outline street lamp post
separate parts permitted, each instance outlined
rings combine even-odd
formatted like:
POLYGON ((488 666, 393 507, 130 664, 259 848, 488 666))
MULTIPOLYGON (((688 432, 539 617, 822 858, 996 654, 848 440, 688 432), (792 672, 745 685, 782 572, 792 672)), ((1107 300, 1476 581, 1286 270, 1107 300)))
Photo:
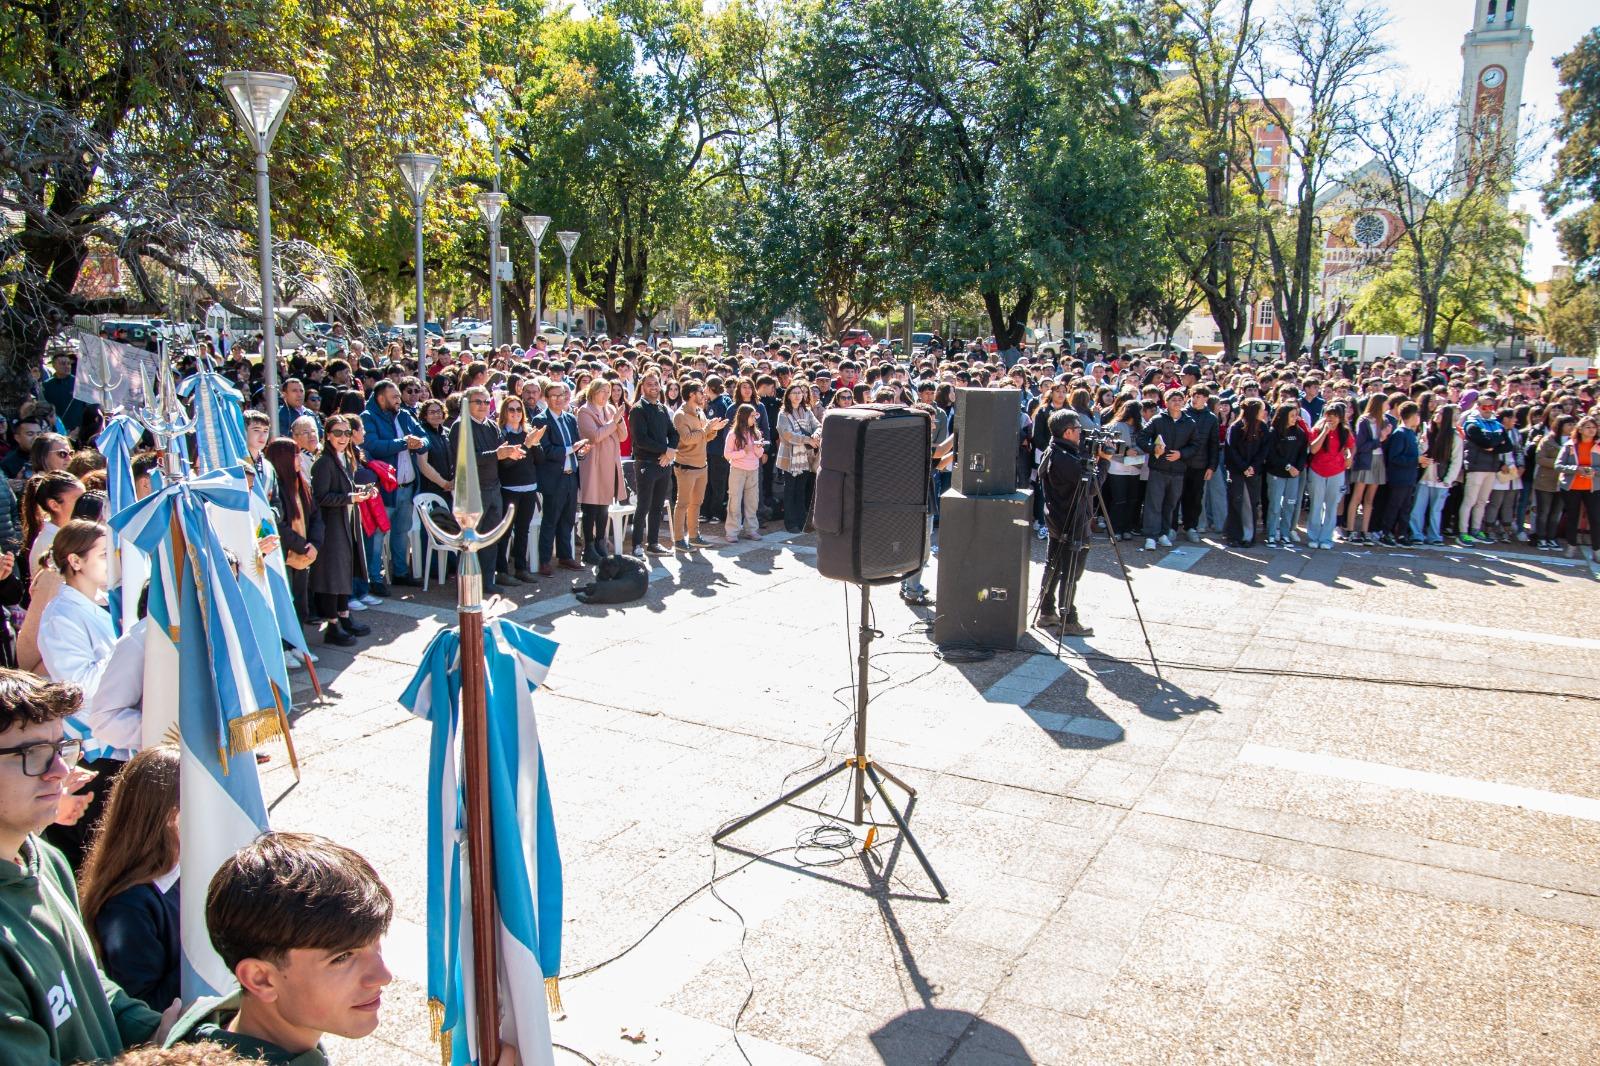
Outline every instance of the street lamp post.
POLYGON ((542 311, 542 296, 541 251, 542 237, 551 221, 550 216, 536 215, 523 215, 523 223, 534 243, 535 284, 533 291, 533 302, 534 334, 533 341, 537 341, 540 335, 542 311))
POLYGON ((267 72, 233 71, 222 75, 220 82, 240 122, 244 126, 254 151, 259 230, 261 301, 261 317, 263 329, 262 354, 267 412, 276 425, 279 397, 277 364, 273 250, 271 225, 268 153, 286 112, 287 105, 296 90, 296 80, 290 76, 267 72))
POLYGON ((567 329, 570 336, 573 327, 574 309, 571 261, 572 253, 581 235, 579 231, 558 231, 557 236, 564 251, 566 266, 567 314, 567 329))
POLYGON ((417 346, 418 380, 427 382, 427 362, 424 284, 423 206, 426 193, 442 161, 438 156, 415 153, 404 153, 397 156, 396 163, 403 180, 412 196, 415 216, 415 295, 417 322, 417 346))
POLYGON ((507 196, 499 191, 486 191, 478 195, 477 204, 489 228, 490 244, 491 328, 491 351, 497 350, 500 344, 500 328, 499 253, 499 222, 507 196))

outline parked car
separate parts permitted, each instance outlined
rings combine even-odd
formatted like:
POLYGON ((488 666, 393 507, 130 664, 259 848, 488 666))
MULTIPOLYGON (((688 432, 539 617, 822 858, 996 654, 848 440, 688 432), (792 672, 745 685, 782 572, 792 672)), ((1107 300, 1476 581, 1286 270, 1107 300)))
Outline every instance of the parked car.
POLYGON ((1184 359, 1189 357, 1193 353, 1183 346, 1161 342, 1156 342, 1135 350, 1135 354, 1146 356, 1155 356, 1163 358, 1184 359))
POLYGON ((865 329, 845 329, 840 335, 840 344, 842 348, 859 347, 867 348, 873 346, 874 340, 870 332, 865 329))
POLYGON ((693 327, 687 332, 687 336, 695 338, 708 338, 720 336, 722 332, 721 328, 713 322, 703 322, 693 327))

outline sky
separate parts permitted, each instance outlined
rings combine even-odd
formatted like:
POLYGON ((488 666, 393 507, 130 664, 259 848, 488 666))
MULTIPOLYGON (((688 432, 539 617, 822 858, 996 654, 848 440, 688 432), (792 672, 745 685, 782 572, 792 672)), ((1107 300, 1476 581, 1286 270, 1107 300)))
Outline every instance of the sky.
MULTIPOLYGON (((1393 0, 1388 6, 1391 13, 1389 33, 1396 69, 1394 77, 1437 98, 1459 94, 1462 66, 1461 41, 1472 23, 1474 0, 1393 0)), ((1600 10, 1588 0, 1517 0, 1518 17, 1533 30, 1533 48, 1526 65, 1521 131, 1548 141, 1548 128, 1558 114, 1555 58, 1572 48, 1583 35, 1600 23, 1600 10)), ((1536 282, 1548 279, 1553 265, 1562 261, 1553 228, 1539 206, 1537 192, 1521 192, 1513 197, 1512 205, 1529 213, 1533 220, 1525 266, 1527 277, 1536 282)), ((1547 180, 1552 168, 1552 154, 1549 150, 1533 169, 1530 186, 1547 180)))

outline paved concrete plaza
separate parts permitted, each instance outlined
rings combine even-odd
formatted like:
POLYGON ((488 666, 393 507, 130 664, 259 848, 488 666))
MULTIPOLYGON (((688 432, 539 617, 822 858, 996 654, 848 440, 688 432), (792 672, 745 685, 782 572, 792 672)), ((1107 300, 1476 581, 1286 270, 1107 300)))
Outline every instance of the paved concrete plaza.
MULTIPOLYGON (((1079 601, 1097 636, 1068 643, 1058 663, 1045 643, 964 666, 936 659, 925 632, 931 612, 904 607, 892 586, 876 591, 870 752, 919 790, 912 823, 951 896, 940 903, 911 855, 886 831, 869 852, 795 845, 822 817, 786 808, 712 851, 716 827, 776 796, 786 775, 812 763, 849 712, 855 590, 817 576, 812 538, 778 534, 657 564, 648 601, 621 608, 578 607, 560 577, 492 607, 557 638, 562 648, 537 706, 565 864, 564 974, 573 975, 637 942, 674 904, 691 897, 630 953, 588 975, 565 979, 556 1039, 599 1063, 728 1064, 755 1064, 1600 1063, 1600 584, 1584 565, 1527 553, 1230 551, 1216 546, 1127 555, 1166 682, 1156 680, 1108 549, 1098 546, 1079 601), (716 867, 722 901, 700 891, 716 867)), ((430 636, 453 619, 453 589, 395 600, 362 616, 375 630, 356 657, 318 647, 328 697, 300 714, 295 731, 305 780, 275 802, 275 826, 324 832, 369 855, 395 891, 398 917, 386 951, 396 976, 375 1038, 333 1047, 338 1063, 437 1063, 423 995, 426 727, 394 703, 430 636)), ((266 778, 270 800, 293 784, 280 753, 266 778)), ((815 803, 832 813, 848 799, 841 777, 815 803)))

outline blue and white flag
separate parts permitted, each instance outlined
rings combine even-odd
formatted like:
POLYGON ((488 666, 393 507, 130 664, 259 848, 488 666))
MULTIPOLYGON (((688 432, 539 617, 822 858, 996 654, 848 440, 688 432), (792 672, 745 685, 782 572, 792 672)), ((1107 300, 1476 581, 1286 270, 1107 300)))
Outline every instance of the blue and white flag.
MULTIPOLYGON (((553 1064, 548 1003, 556 1001, 555 980, 559 974, 562 895, 560 856, 532 697, 552 663, 558 644, 507 620, 499 618, 485 626, 484 643, 489 786, 496 889, 502 1040, 515 1045, 525 1066, 553 1064)), ((463 764, 459 710, 460 683, 459 633, 447 629, 433 638, 401 703, 432 723, 428 811, 428 993, 435 1038, 441 1041, 446 1063, 464 1066, 480 1063, 476 1045, 470 902, 464 821, 463 764)))
POLYGON ((199 370, 179 384, 179 394, 190 400, 195 424, 196 466, 199 473, 231 467, 247 461, 242 397, 223 375, 213 370, 208 360, 202 359, 199 370))
MULTIPOLYGON (((144 431, 138 422, 129 415, 119 413, 110 419, 96 438, 96 447, 107 459, 107 493, 109 513, 114 514, 136 503, 136 491, 131 464, 131 454, 144 431)), ((114 630, 120 635, 132 626, 126 616, 136 605, 144 580, 144 572, 136 564, 128 574, 123 564, 120 541, 114 543, 112 572, 108 594, 114 630), (131 594, 124 592, 131 585, 131 594)))
MULTIPOLYGON (((260 742, 281 733, 281 722, 251 612, 210 520, 207 506, 230 510, 248 509, 249 493, 239 472, 217 471, 202 477, 171 483, 111 518, 112 529, 152 561, 145 706, 145 738, 160 726, 151 716, 175 713, 181 751, 180 861, 182 878, 192 885, 205 886, 223 861, 269 826, 252 749, 260 742), (153 656, 169 655, 174 686, 148 673, 153 656), (172 522, 175 517, 185 542, 180 553, 172 551, 172 522)), ((184 894, 180 924, 183 955, 182 981, 183 999, 221 994, 233 985, 233 976, 213 950, 205 924, 203 890, 184 894)))

